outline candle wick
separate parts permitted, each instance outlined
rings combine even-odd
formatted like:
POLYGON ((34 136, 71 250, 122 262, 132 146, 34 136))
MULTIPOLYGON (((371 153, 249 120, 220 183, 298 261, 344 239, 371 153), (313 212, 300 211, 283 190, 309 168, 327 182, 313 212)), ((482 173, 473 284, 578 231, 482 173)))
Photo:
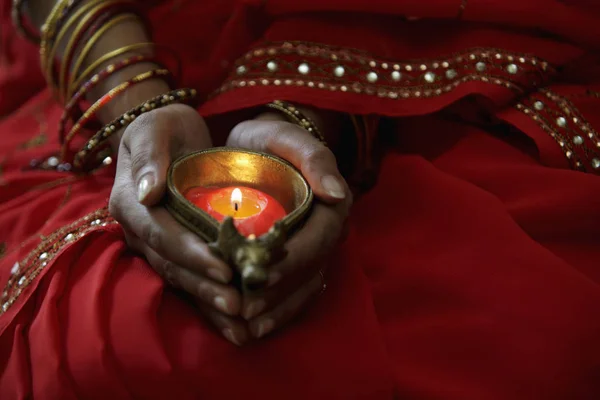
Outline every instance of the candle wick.
POLYGON ((234 203, 234 208, 237 213, 238 209, 239 206, 237 202, 234 203))

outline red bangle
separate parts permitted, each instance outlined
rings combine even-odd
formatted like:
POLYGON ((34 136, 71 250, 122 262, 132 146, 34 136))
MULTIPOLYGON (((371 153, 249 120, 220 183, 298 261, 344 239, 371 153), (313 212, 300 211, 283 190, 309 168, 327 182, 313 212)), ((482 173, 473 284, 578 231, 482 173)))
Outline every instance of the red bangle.
POLYGON ((66 105, 60 120, 59 123, 59 139, 61 144, 64 143, 65 130, 68 118, 72 118, 75 108, 84 97, 86 95, 106 79, 112 75, 129 66, 145 62, 154 62, 154 57, 152 57, 141 55, 137 55, 122 60, 116 63, 109 65, 101 71, 93 76, 85 83, 81 87, 69 101, 66 105))
POLYGON ((73 126, 65 138, 61 151, 61 159, 65 162, 69 145, 72 140, 82 128, 90 122, 96 116, 97 112, 112 100, 132 86, 153 78, 161 76, 169 76, 170 72, 165 69, 157 69, 137 75, 130 80, 119 85, 112 89, 92 105, 84 114, 73 126))

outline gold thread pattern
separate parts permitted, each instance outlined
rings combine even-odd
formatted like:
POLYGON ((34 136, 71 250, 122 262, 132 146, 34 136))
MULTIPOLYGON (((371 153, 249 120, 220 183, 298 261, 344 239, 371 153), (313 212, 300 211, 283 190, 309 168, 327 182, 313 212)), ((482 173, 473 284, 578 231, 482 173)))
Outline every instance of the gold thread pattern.
POLYGON ((555 71, 549 63, 535 56, 488 48, 475 48, 434 60, 414 60, 399 62, 374 58, 358 50, 331 47, 319 44, 285 42, 278 44, 271 44, 252 50, 238 60, 234 70, 226 82, 217 90, 215 95, 238 88, 262 86, 297 86, 315 89, 363 94, 393 99, 425 98, 439 96, 454 90, 463 83, 477 81, 505 87, 519 93, 529 88, 543 85, 555 71))
POLYGON ((11 275, 1 296, 0 316, 4 314, 17 300, 23 292, 35 279, 53 260, 63 249, 79 240, 91 232, 100 230, 109 225, 119 224, 109 215, 107 208, 105 207, 95 211, 76 221, 55 231, 50 235, 43 238, 40 244, 21 261, 14 264, 11 270, 11 275))

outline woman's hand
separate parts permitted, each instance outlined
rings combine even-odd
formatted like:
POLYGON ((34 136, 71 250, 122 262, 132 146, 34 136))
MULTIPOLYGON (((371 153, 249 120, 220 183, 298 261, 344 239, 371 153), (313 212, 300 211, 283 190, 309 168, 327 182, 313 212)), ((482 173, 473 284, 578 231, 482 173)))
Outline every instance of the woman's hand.
POLYGON ((323 272, 328 268, 324 258, 341 237, 346 219, 352 202, 352 195, 337 167, 335 156, 326 146, 311 135, 308 131, 288 122, 280 114, 267 113, 252 121, 246 121, 236 126, 230 134, 227 145, 271 153, 289 161, 300 170, 312 188, 318 200, 305 226, 289 240, 286 246, 288 254, 284 260, 270 269, 270 286, 261 295, 248 295, 243 298, 242 316, 249 321, 250 332, 253 337, 259 338, 282 326, 296 315, 314 298, 323 290, 323 272))
POLYGON ((165 193, 167 170, 174 159, 194 151, 211 147, 211 142, 207 126, 194 108, 183 105, 172 105, 141 115, 124 131, 119 150, 116 177, 109 204, 110 213, 123 226, 128 244, 145 256, 153 268, 168 282, 194 296, 201 311, 222 333, 229 340, 237 344, 244 342, 248 337, 246 325, 229 317, 240 314, 241 298, 238 292, 228 284, 232 277, 230 268, 211 254, 207 245, 197 236, 182 226, 161 206, 156 206, 165 193))

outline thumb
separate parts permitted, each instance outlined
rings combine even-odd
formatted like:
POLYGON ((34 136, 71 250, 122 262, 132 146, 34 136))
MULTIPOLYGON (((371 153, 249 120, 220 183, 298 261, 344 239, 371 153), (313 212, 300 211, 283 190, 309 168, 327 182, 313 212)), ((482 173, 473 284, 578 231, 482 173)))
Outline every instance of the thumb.
POLYGON ((336 158, 329 148, 311 135, 308 131, 288 122, 265 120, 244 121, 232 130, 227 143, 228 146, 240 147, 270 153, 287 160, 299 169, 308 182, 316 196, 322 201, 332 204, 338 203, 349 197, 349 190, 337 166, 336 158))
POLYGON ((129 153, 131 160, 131 175, 136 188, 138 201, 145 206, 153 206, 161 200, 166 190, 167 171, 171 162, 170 151, 170 145, 173 125, 168 123, 168 118, 160 118, 161 114, 158 109, 156 112, 144 114, 136 119, 126 130, 121 143, 129 153))

